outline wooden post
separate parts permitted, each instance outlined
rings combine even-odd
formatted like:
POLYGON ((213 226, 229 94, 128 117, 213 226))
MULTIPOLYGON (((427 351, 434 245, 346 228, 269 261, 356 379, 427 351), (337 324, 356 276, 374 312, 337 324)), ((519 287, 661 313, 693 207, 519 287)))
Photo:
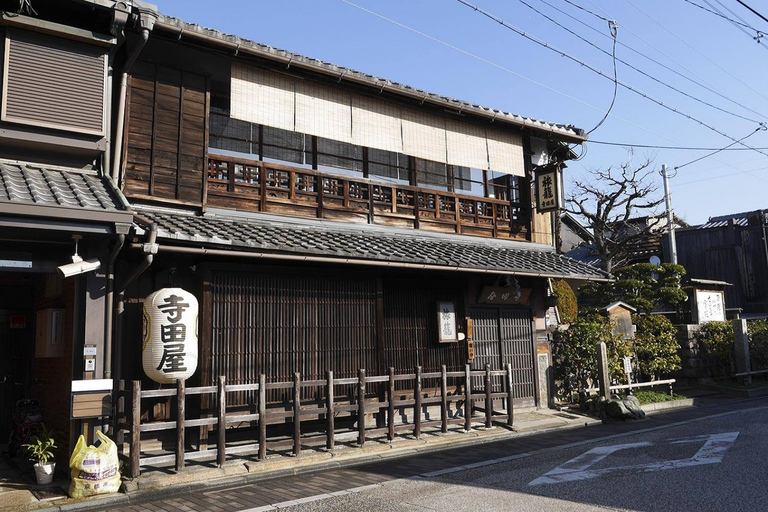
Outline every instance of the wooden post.
POLYGON ((218 431, 217 450, 217 462, 220 467, 224 465, 226 460, 226 377, 225 375, 219 376, 217 388, 218 406, 218 422, 217 427, 218 431))
POLYGON ((334 392, 334 382, 333 371, 327 371, 327 394, 326 398, 327 420, 326 445, 327 449, 331 450, 334 448, 335 434, 335 420, 334 399, 335 401, 334 392))
POLYGON ((512 427, 514 423, 514 406, 513 387, 512 370, 511 363, 506 363, 506 378, 507 398, 508 426, 512 427))
POLYGON ((266 435, 267 431, 266 414, 266 379, 264 374, 259 374, 258 403, 259 425, 259 460, 264 460, 266 457, 266 435))
POLYGON ((491 428, 492 426, 493 403, 492 398, 492 392, 491 369, 490 364, 486 364, 485 375, 485 412, 486 420, 485 424, 486 428, 491 428))
POLYGON ((301 407, 301 388, 300 373, 294 373, 293 412, 294 431, 293 436, 293 456, 299 456, 301 449, 301 421, 300 417, 301 407))
POLYGON ((441 433, 447 433, 448 427, 448 413, 447 390, 447 374, 446 365, 442 365, 441 368, 441 433))
POLYGON ((365 369, 360 369, 358 376, 358 445, 363 446, 365 442, 365 402, 366 378, 365 369))
POLYGON ((465 410, 464 412, 465 416, 465 431, 471 431, 472 403, 471 380, 471 373, 470 366, 468 363, 465 367, 465 402, 464 406, 465 410))
POLYGON ((185 450, 185 430, 184 426, 185 420, 185 379, 177 379, 177 391, 176 395, 177 401, 176 434, 176 444, 175 471, 180 471, 184 468, 185 450))
POLYGON ((117 445, 119 454, 124 454, 124 430, 119 426, 121 422, 125 421, 125 398, 124 394, 125 390, 125 381, 121 379, 118 383, 116 406, 116 412, 115 414, 113 431, 115 434, 115 441, 117 445))
POLYGON ((395 434, 395 371, 393 367, 389 368, 388 394, 389 398, 388 415, 388 432, 387 437, 390 442, 394 440, 395 434))
POLYGON ((598 366, 598 379, 600 396, 606 399, 610 399, 610 388, 609 373, 607 359, 607 348, 605 342, 601 342, 597 344, 598 366))
POLYGON ((737 318, 733 320, 734 342, 734 348, 736 373, 747 373, 745 380, 746 384, 751 384, 752 379, 750 374, 751 366, 749 348, 749 342, 746 319, 737 318))
POLYGON ((414 395, 414 435, 418 440, 421 436, 422 398, 422 367, 418 365, 415 372, 414 395))
POLYGON ((132 382, 131 410, 132 414, 131 427, 131 442, 130 446, 131 466, 131 478, 137 478, 140 474, 140 449, 141 451, 140 432, 141 404, 141 381, 136 380, 132 382))

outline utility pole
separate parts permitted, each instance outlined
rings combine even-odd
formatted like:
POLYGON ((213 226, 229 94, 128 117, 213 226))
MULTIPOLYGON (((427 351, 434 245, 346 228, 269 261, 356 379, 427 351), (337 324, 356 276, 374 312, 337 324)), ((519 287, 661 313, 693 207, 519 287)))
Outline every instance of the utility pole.
POLYGON ((669 184, 669 179, 666 164, 662 164, 662 172, 664 187, 667 219, 669 232, 671 255, 671 263, 677 264, 677 253, 675 231, 671 201, 671 194, 669 184))

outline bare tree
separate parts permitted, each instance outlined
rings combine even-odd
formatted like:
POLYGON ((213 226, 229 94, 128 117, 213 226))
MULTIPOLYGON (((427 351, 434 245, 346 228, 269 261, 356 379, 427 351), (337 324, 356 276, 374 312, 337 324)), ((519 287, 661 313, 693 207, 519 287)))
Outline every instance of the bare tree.
POLYGON ((609 271, 625 252, 627 247, 647 236, 652 227, 651 225, 642 226, 629 221, 645 210, 652 210, 665 199, 656 195, 658 186, 652 175, 654 171, 650 160, 646 160, 634 169, 629 163, 621 164, 618 169, 611 167, 604 170, 593 170, 591 178, 585 181, 575 181, 571 192, 567 198, 566 210, 585 219, 587 227, 592 231, 595 247, 602 260, 602 269, 609 271))

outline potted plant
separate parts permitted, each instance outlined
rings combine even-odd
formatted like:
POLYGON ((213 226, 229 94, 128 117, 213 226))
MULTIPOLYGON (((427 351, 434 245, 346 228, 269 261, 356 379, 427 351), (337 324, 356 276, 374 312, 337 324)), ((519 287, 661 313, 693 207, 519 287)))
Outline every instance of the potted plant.
POLYGON ((56 433, 43 424, 38 432, 29 439, 29 442, 22 445, 26 449, 30 461, 34 463, 35 472, 38 484, 48 484, 52 482, 55 468, 54 452, 52 451, 57 447, 55 443, 55 437, 56 433))

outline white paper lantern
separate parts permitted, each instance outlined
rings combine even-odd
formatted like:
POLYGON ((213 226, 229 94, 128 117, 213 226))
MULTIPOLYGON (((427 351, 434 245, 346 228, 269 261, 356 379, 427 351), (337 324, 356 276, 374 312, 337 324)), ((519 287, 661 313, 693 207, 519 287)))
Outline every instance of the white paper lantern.
POLYGON ((197 329, 198 319, 198 302, 194 295, 180 288, 163 288, 145 297, 143 309, 144 328, 143 337, 142 361, 145 374, 155 382, 166 384, 174 383, 179 379, 187 379, 196 372, 198 357, 197 329))

